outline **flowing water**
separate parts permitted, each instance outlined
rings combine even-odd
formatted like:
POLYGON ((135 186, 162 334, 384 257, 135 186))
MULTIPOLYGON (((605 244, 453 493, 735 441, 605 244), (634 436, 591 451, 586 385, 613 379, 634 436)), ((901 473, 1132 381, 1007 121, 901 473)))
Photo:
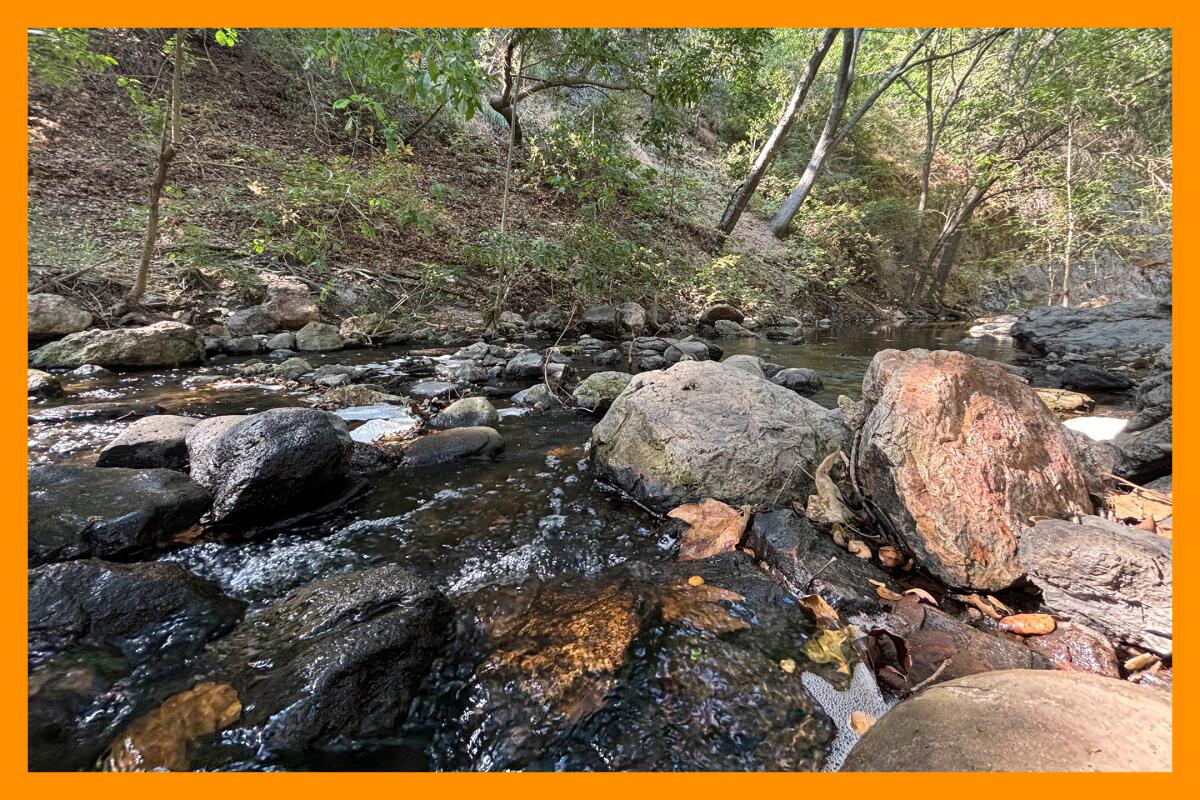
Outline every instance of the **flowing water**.
MULTIPOLYGON (((384 472, 367 477, 368 489, 330 516, 303 523, 265 541, 200 542, 161 556, 218 583, 229 595, 248 601, 251 613, 315 578, 382 564, 400 564, 432 581, 448 595, 460 617, 495 616, 512 586, 523 592, 544 584, 574 586, 600 577, 623 565, 663 563, 672 544, 655 518, 592 485, 584 469, 586 444, 594 419, 575 411, 534 415, 502 410, 510 403, 493 397, 503 414, 497 427, 507 443, 502 459, 492 463, 472 462, 384 472)), ((202 416, 251 412, 301 403, 300 391, 222 381, 242 359, 224 359, 199 368, 67 379, 67 397, 30 407, 40 413, 56 405, 107 401, 155 403, 166 413, 202 416), (218 382, 194 387, 196 375, 218 375, 218 382)), ((862 376, 874 353, 885 348, 955 349, 965 333, 961 325, 810 331, 804 345, 759 340, 719 340, 727 355, 746 352, 788 367, 811 367, 823 376, 826 387, 813 399, 832 408, 839 393, 858 398, 862 376)), ((271 764, 234 757, 218 748, 202 766, 210 768, 417 769, 463 766, 440 743, 438 728, 448 718, 446 682, 453 683, 454 659, 470 661, 471 655, 459 651, 428 682, 402 735, 380 747, 315 756, 300 763, 271 764)), ((29 463, 92 463, 99 449, 128 423, 114 420, 31 424, 29 463)), ((453 352, 386 348, 323 354, 309 359, 312 363, 373 364, 380 370, 418 375, 421 356, 453 352)), ((1022 357, 1003 341, 982 340, 961 347, 974 354, 1011 363, 1022 357)), ((583 357, 575 360, 582 373, 595 371, 583 357)))

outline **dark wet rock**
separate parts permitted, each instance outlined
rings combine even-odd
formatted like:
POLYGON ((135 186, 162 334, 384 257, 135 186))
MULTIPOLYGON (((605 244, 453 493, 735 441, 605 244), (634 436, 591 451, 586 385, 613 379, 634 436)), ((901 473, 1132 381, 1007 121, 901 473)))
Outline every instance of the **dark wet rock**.
POLYGON ((669 362, 661 356, 656 354, 641 357, 638 361, 638 369, 642 371, 650 371, 663 369, 669 366, 669 362))
POLYGON ((518 355, 507 362, 504 372, 506 379, 514 380, 538 377, 542 376, 545 359, 537 352, 529 351, 518 355))
POLYGON ((147 653, 182 645, 198 651, 203 643, 230 630, 241 617, 244 604, 225 595, 217 585, 168 562, 124 564, 89 559, 44 565, 28 571, 28 629, 30 661, 37 662, 74 645, 110 646, 130 654, 147 653))
POLYGON ((1045 635, 1027 637, 1025 642, 1027 647, 1045 656, 1057 670, 1088 672, 1110 678, 1119 678, 1120 674, 1115 649, 1110 641, 1098 632, 1077 623, 1058 622, 1054 631, 1045 635))
POLYGON ((320 311, 307 285, 296 279, 272 276, 265 288, 266 297, 261 307, 276 317, 279 321, 280 326, 288 330, 297 330, 312 322, 320 322, 320 311))
POLYGON ((603 413, 629 384, 633 377, 629 373, 613 371, 606 371, 592 374, 586 378, 574 389, 573 396, 578 407, 597 413, 603 413))
POLYGON ((216 664, 215 679, 233 684, 245 709, 241 724, 259 730, 263 749, 273 753, 296 752, 344 741, 390 735, 404 721, 413 695, 444 643, 452 611, 448 602, 433 586, 396 566, 388 565, 311 582, 243 622, 235 631, 211 647, 216 664))
POLYGON ((674 341, 664 352, 662 357, 670 363, 675 363, 687 359, 699 361, 710 360, 719 360, 722 354, 721 350, 714 345, 710 346, 703 341, 688 339, 674 341))
POLYGON ((38 368, 74 368, 88 363, 107 367, 134 368, 171 367, 199 362, 205 357, 204 337, 195 328, 177 322, 165 321, 138 328, 101 330, 93 329, 71 334, 62 339, 43 346, 33 353, 31 364, 38 368))
POLYGON ((246 335, 235 337, 222 338, 220 345, 221 351, 229 355, 251 355, 267 351, 265 339, 260 336, 246 335))
POLYGON ((1067 437, 1067 442, 1074 460, 1084 478, 1086 487, 1094 503, 1102 503, 1107 493, 1111 490, 1113 482, 1107 475, 1114 474, 1115 464, 1114 450, 1109 443, 1096 441, 1083 433, 1064 427, 1067 437))
POLYGON ((1171 417, 1173 408, 1172 392, 1173 386, 1173 373, 1168 371, 1154 376, 1141 383, 1137 388, 1134 403, 1136 412, 1130 419, 1126 429, 1131 432, 1145 430, 1171 417))
POLYGON ((770 378, 773 382, 791 390, 803 396, 809 397, 824 389, 823 380, 819 374, 813 370, 806 368, 788 368, 779 370, 770 378))
POLYGON ((882 629, 904 639, 911 662, 904 685, 891 687, 899 690, 908 689, 925 681, 940 682, 982 672, 1011 669, 1049 669, 1052 665, 1046 657, 1025 647, 1020 637, 994 630, 986 632, 940 610, 920 602, 916 596, 906 595, 904 600, 894 603, 892 610, 872 619, 872 627, 882 629))
POLYGON ((194 526, 211 504, 210 493, 181 473, 164 469, 142 470, 72 466, 41 466, 30 468, 28 474, 29 497, 28 558, 30 566, 91 556, 110 559, 130 558, 167 543, 173 536, 194 526))
POLYGON ((343 348, 344 342, 336 326, 318 322, 309 322, 296 332, 296 348, 301 351, 335 351, 343 348))
POLYGON ((381 448, 367 441, 362 441, 355 439, 348 470, 351 475, 372 475, 391 467, 391 461, 381 448))
POLYGON ((423 466, 464 459, 494 459, 504 450, 504 441, 500 434, 490 427, 477 426, 456 428, 428 435, 417 439, 407 446, 402 457, 402 464, 408 466, 423 466))
POLYGON ((594 474, 657 510, 667 510, 680 504, 710 497, 736 505, 759 504, 768 507, 806 498, 813 490, 811 475, 827 454, 848 447, 848 435, 839 415, 770 382, 731 367, 711 362, 681 362, 664 371, 637 375, 592 432, 594 474))
POLYGON ((96 465, 101 467, 161 468, 187 471, 188 453, 185 439, 187 434, 199 421, 195 418, 172 415, 155 415, 138 419, 101 450, 96 465))
POLYGON ((77 404, 71 404, 31 409, 28 415, 28 421, 32 423, 50 423, 100 421, 133 418, 161 414, 163 409, 156 404, 135 402, 113 401, 77 404))
POLYGON ((611 349, 602 352, 593 357, 593 362, 598 366, 607 366, 616 364, 622 361, 624 357, 622 353, 616 349, 611 349))
POLYGON ((55 376, 40 370, 28 369, 28 396, 41 399, 63 395, 63 388, 60 380, 55 376))
POLYGON ((734 306, 726 304, 719 304, 708 307, 699 317, 698 320, 699 324, 714 325, 717 321, 726 320, 739 324, 743 322, 745 318, 744 314, 734 306))
POLYGON ((581 325, 588 333, 620 338, 639 333, 645 328, 647 320, 644 308, 636 302, 628 302, 617 306, 609 305, 596 306, 586 310, 581 319, 581 325))
POLYGON ((439 429, 460 428, 466 427, 493 426, 499 422, 499 414, 493 405, 484 397, 471 397, 457 400, 438 413, 431 421, 432 426, 439 429))
POLYGON ((1144 647, 1165 656, 1172 652, 1172 542, 1168 538, 1096 517, 1085 517, 1081 525, 1059 520, 1041 520, 1021 535, 1020 562, 1030 580, 1042 590, 1044 604, 1055 614, 1081 623, 1116 639, 1144 647))
POLYGON ((407 393, 417 400, 432 400, 448 398, 460 391, 458 384, 441 381, 423 381, 411 386, 407 393))
POLYGON ((1110 442, 1115 463, 1113 473, 1139 485, 1173 472, 1173 420, 1171 416, 1163 420, 1141 430, 1131 431, 1127 429, 1120 432, 1110 442))
POLYGON ((233 313, 224 325, 232 337, 241 337, 272 333, 280 329, 280 319, 268 309, 260 305, 241 309, 233 313))
POLYGON ((187 437, 192 478, 213 493, 213 522, 254 522, 263 521, 315 504, 340 490, 350 459, 352 443, 344 421, 330 413, 313 409, 282 408, 265 411, 237 421, 206 421, 198 424, 187 437))
POLYGON ((714 325, 715 332, 718 337, 731 338, 755 338, 756 334, 735 322, 728 320, 718 320, 714 325))
POLYGON ((879 602, 872 580, 887 583, 890 577, 872 562, 860 559, 839 548, 828 536, 816 530, 807 519, 789 509, 755 514, 742 543, 799 593, 818 593, 839 611, 851 613, 877 610, 879 602))
POLYGON ((741 554, 730 553, 698 562, 625 565, 590 579, 572 578, 545 584, 495 588, 478 599, 480 629, 467 633, 479 646, 465 685, 455 691, 455 722, 441 725, 434 746, 439 768, 489 770, 811 770, 820 768, 834 728, 802 686, 801 673, 808 670, 837 681, 835 664, 810 661, 801 643, 817 636, 808 614, 741 554), (779 667, 782 659, 794 659, 799 668, 793 675, 779 667), (692 576, 703 580, 702 585, 688 585, 692 576))
POLYGON ((1171 300, 1134 299, 1096 307, 1082 308, 1077 307, 1043 306, 1027 311, 1012 328, 1012 334, 1017 345, 1026 351, 1040 355, 1050 353, 1087 353, 1128 348, 1134 345, 1145 348, 1159 348, 1171 342, 1171 300))
POLYGON ((1060 374, 1059 379, 1062 386, 1071 389, 1091 389, 1109 391, 1122 391, 1130 388, 1133 384, 1127 377, 1113 373, 1089 364, 1076 363, 1069 366, 1060 374))
POLYGON ((741 354, 735 354, 725 358, 721 363, 728 366, 740 369, 750 374, 760 378, 765 378, 762 359, 756 356, 741 354))
POLYGON ((900 703, 869 729, 851 752, 842 771, 964 771, 968 772, 1171 771, 1172 715, 1170 694, 1080 672, 1009 670, 969 676, 932 687, 900 703))
POLYGON ((860 435, 857 472, 863 492, 893 524, 899 541, 924 566, 948 584, 992 591, 1007 588, 1023 574, 1016 557, 1019 539, 1030 518, 1091 512, 1086 482, 1074 460, 1065 429, 1031 389, 992 363, 957 352, 915 350, 884 350, 876 355, 862 381, 866 415, 860 435))
POLYGON ((28 294, 28 335, 30 340, 37 340, 58 337, 82 331, 89 327, 93 320, 92 314, 81 308, 71 300, 60 295, 45 293, 28 294))

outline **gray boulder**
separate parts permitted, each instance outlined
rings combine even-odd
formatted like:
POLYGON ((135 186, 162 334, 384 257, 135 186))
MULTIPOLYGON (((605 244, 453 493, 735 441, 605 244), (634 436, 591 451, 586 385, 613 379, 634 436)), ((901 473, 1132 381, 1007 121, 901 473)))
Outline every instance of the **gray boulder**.
POLYGON ((296 348, 301 351, 334 351, 342 349, 344 343, 337 327, 328 324, 317 322, 310 322, 295 333, 296 348))
POLYGON ((155 415, 138 419, 101 450, 97 463, 99 467, 161 468, 187 471, 188 453, 185 438, 199 420, 190 417, 171 415, 155 415))
POLYGON ((274 366, 273 371, 276 376, 288 380, 296 381, 302 376, 313 371, 313 368, 307 360, 297 357, 291 357, 274 366))
POLYGON ((290 351, 296 348, 296 335, 290 331, 285 331, 274 335, 267 339, 265 343, 267 349, 273 351, 281 350, 290 351))
POLYGON ((627 492, 646 505, 663 512, 683 503, 711 497, 736 505, 752 503, 770 507, 806 497, 813 491, 811 475, 825 455, 848 447, 848 433, 838 415, 779 386, 735 368, 718 363, 688 361, 662 371, 637 375, 592 431, 592 464, 597 476, 627 492))
POLYGON ((520 354, 508 361, 504 370, 505 378, 510 380, 527 379, 542 376, 545 360, 538 352, 529 351, 520 354))
POLYGON ((280 329, 280 319, 268 309, 261 306, 253 306, 235 311, 224 324, 231 337, 238 337, 272 333, 280 329))
POLYGON ((469 459, 494 459, 504 450, 504 441, 500 434, 490 427, 478 426, 454 428, 415 439, 404 451, 401 463, 406 466, 424 466, 458 460, 469 459))
POLYGON ((432 426, 439 429, 487 426, 495 426, 499 421, 499 416, 497 411, 490 401, 483 397, 469 397, 460 399, 452 403, 436 415, 431 421, 432 426))
POLYGON ((211 494, 182 473, 164 469, 141 470, 76 466, 37 466, 28 470, 28 561, 30 566, 92 556, 108 559, 130 559, 166 543, 175 535, 195 525, 211 504, 211 494))
POLYGON ((573 396, 579 408, 599 413, 605 411, 629 384, 633 377, 628 373, 613 371, 606 371, 592 374, 583 380, 574 390, 573 396))
POLYGON ((1020 563, 1031 581, 1042 589, 1044 603, 1054 613, 1071 619, 1122 641, 1133 643, 1167 656, 1172 650, 1172 542, 1168 538, 1097 517, 1085 517, 1081 525, 1059 520, 1041 520, 1022 534, 1019 553, 1020 563))
POLYGON ((813 370, 806 368, 785 368, 775 373, 771 380, 775 383, 806 397, 812 396, 824 388, 823 380, 819 374, 813 370))
POLYGON ((761 378, 766 378, 762 359, 757 356, 741 354, 736 354, 727 357, 721 362, 727 366, 741 369, 752 375, 761 378))
POLYGON ((344 421, 330 413, 314 409, 282 408, 269 410, 238 420, 217 418, 199 423, 187 436, 191 475, 195 481, 209 490, 213 497, 212 517, 215 522, 259 522, 314 506, 341 487, 347 473, 353 445, 344 421))
POLYGON ((730 320, 721 319, 715 322, 714 327, 717 336, 727 338, 755 338, 756 334, 737 323, 730 320))
POLYGON ((31 362, 36 368, 71 368, 92 364, 106 367, 135 368, 171 367, 202 361, 205 354, 204 339, 200 332, 191 326, 171 321, 165 321, 138 328, 98 330, 93 329, 71 334, 62 339, 45 345, 34 352, 31 362))
POLYGON ((81 308, 72 301, 60 295, 45 293, 28 294, 28 337, 32 340, 54 338, 82 331, 89 327, 93 320, 92 314, 81 308))
POLYGON ((408 391, 409 395, 418 400, 446 399, 459 391, 459 384, 442 381, 431 380, 420 382, 411 386, 408 391))
POLYGON ((645 309, 636 302, 629 302, 618 305, 603 305, 590 308, 585 311, 581 320, 582 327, 589 333, 611 337, 622 338, 639 333, 645 328, 647 322, 645 309))
POLYGON ((1048 352, 1064 353, 1089 353, 1097 351, 1126 349, 1134 345, 1158 349, 1171 342, 1171 300, 1134 299, 1091 308, 1066 308, 1058 306, 1043 306, 1027 311, 1011 329, 1016 345, 1029 352, 1045 356, 1048 352))
POLYGON ((726 304, 716 304, 705 309, 698 318, 698 323, 706 325, 714 325, 717 321, 725 320, 740 324, 744 321, 745 317, 741 311, 732 305, 726 304))
POLYGON ((1131 387, 1133 383, 1127 377, 1113 373, 1089 364, 1075 363, 1065 368, 1059 377, 1061 385, 1070 389, 1095 389, 1111 391, 1122 391, 1131 387))
POLYGON ((848 756, 841 771, 963 772, 1170 771, 1172 767, 1172 717, 1171 694, 1081 672, 1037 670, 1006 670, 967 676, 934 686, 900 703, 869 728, 848 756))
POLYGON ((532 386, 513 395, 511 399, 515 403, 522 406, 530 407, 537 411, 545 411, 559 407, 563 404, 543 382, 532 386))
POLYGON ((29 369, 27 378, 28 382, 28 396, 40 399, 59 396, 63 395, 63 388, 60 380, 55 376, 40 370, 29 369))
POLYGON ((300 752, 326 744, 391 735, 406 718, 411 701, 446 638, 452 616, 451 604, 432 585, 390 564, 308 583, 281 601, 262 610, 211 647, 217 665, 214 678, 234 685, 244 710, 239 725, 256 730, 256 739, 268 753, 300 752))

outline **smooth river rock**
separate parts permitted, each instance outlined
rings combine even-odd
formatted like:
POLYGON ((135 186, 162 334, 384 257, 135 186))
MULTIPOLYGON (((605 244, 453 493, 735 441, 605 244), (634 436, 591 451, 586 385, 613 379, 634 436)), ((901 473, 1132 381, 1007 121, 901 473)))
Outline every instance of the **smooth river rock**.
POLYGON ((43 346, 33 353, 31 364, 37 368, 74 368, 88 363, 105 367, 132 368, 174 367, 202 361, 205 355, 203 336, 196 328, 177 322, 164 321, 138 328, 108 329, 92 329, 70 334, 64 338, 43 346))

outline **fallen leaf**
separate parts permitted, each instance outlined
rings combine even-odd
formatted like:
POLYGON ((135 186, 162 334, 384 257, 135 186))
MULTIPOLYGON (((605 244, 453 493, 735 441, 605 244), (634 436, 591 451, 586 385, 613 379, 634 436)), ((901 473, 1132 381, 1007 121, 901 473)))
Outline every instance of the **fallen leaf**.
POLYGON ((664 621, 688 624, 700 630, 718 634, 751 628, 750 622, 734 617, 720 602, 738 602, 746 599, 736 592, 707 584, 685 586, 677 583, 659 597, 659 603, 664 621))
POLYGON ((805 642, 803 649, 807 657, 815 663, 822 663, 835 664, 838 672, 850 676, 850 662, 854 652, 848 629, 833 630, 827 629, 805 642))
POLYGON ((1009 607, 993 595, 987 595, 986 600, 990 604, 996 609, 1006 615, 1013 615, 1015 612, 1009 607))
POLYGON ((688 578, 688 584, 691 586, 696 587, 704 585, 705 581, 701 576, 695 575, 688 578))
POLYGON ((903 565, 905 560, 903 555, 896 546, 886 545, 879 549, 878 554, 879 559, 882 565, 888 568, 894 568, 903 565))
POLYGON ((990 618, 997 621, 1003 617, 996 609, 987 603, 976 594, 970 594, 968 595, 953 595, 954 598, 967 605, 975 608, 990 618))
POLYGON ((171 538, 171 542, 175 544, 185 545, 193 543, 197 539, 203 534, 204 530, 203 526, 199 525, 193 525, 193 526, 176 534, 171 538))
POLYGON ((864 560, 870 560, 872 557, 872 553, 868 545, 860 540, 854 540, 849 543, 847 548, 850 553, 864 560))
POLYGON ((817 468, 813 477, 816 494, 809 496, 807 506, 804 512, 806 517, 818 525, 829 526, 836 524, 853 524, 856 519, 854 512, 849 509, 840 490, 830 475, 833 465, 839 459, 848 465, 848 459, 842 451, 838 450, 828 455, 817 468))
POLYGON ((875 717, 865 712, 859 711, 853 711, 849 716, 849 724, 851 729, 856 733, 860 735, 864 734, 876 721, 875 717))
POLYGON ((749 509, 737 509, 709 497, 702 502, 682 505, 669 512, 666 516, 682 520, 689 526, 680 539, 679 560, 699 560, 721 553, 735 550, 745 531, 749 520, 749 509))
POLYGON ((939 605, 936 599, 927 591, 916 587, 905 590, 904 594, 915 596, 921 600, 923 600, 936 607, 940 606, 939 605))
POLYGON ((812 613, 819 627, 827 629, 836 629, 841 627, 841 621, 836 611, 818 594, 810 594, 800 598, 800 603, 812 613))
POLYGON ((1051 634, 1056 628, 1056 623, 1052 616, 1045 614, 1028 613, 1006 616, 999 620, 999 629, 1024 636, 1051 634))
POLYGON ((884 600, 892 602, 897 602, 903 600, 904 595, 896 592, 883 585, 876 586, 876 592, 878 597, 884 600))
POLYGON ((796 662, 792 659, 782 659, 779 663, 781 670, 788 674, 794 673, 797 667, 796 662))
POLYGON ((1153 665, 1159 659, 1152 653, 1143 653, 1126 660, 1123 665, 1126 671, 1131 672, 1137 672, 1153 665))

